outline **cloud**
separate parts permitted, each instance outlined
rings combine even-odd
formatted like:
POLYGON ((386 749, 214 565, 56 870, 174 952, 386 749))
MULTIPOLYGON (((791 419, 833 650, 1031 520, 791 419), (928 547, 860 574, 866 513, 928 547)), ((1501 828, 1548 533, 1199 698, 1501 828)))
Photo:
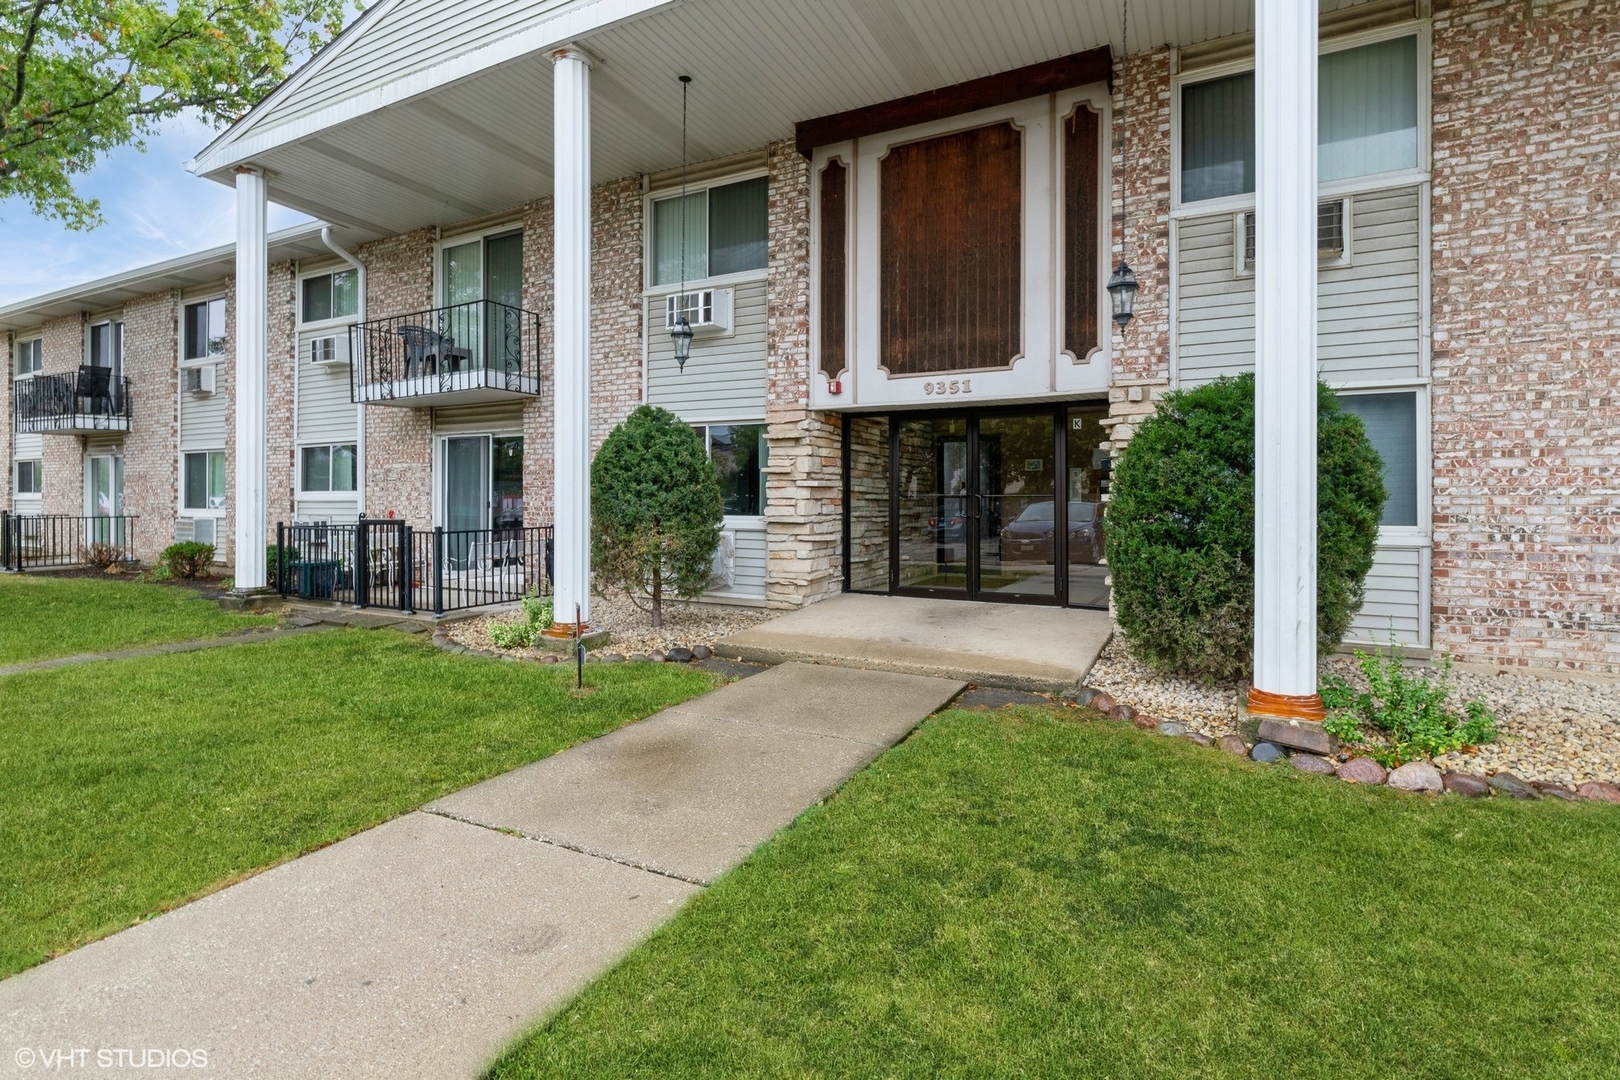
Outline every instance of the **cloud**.
MULTIPOLYGON (((234 195, 230 188, 187 174, 183 164, 214 137, 214 131, 194 117, 180 117, 166 122, 141 150, 131 147, 119 148, 77 181, 80 193, 100 199, 106 224, 88 232, 76 232, 34 215, 26 204, 16 199, 0 201, 0 306, 191 252, 229 243, 234 239, 234 195)), ((268 221, 272 231, 310 219, 304 215, 272 205, 268 221)))

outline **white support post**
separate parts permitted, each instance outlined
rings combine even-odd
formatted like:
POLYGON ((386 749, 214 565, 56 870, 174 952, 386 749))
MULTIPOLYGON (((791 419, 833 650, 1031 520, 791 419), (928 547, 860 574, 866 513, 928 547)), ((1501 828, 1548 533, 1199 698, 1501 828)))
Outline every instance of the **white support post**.
POLYGON ((267 369, 267 214, 265 177, 260 169, 245 167, 236 170, 235 383, 235 511, 234 556, 235 588, 239 593, 262 589, 267 585, 266 549, 267 369))
POLYGON ((553 50, 554 78, 554 513, 554 631, 573 632, 577 610, 582 634, 590 622, 590 508, 591 411, 590 406, 591 198, 590 60, 583 50, 571 46, 553 50))
POLYGON ((1256 0, 1256 376, 1257 382, 1256 443, 1255 660, 1249 712, 1294 723, 1324 717, 1316 681, 1317 481, 1317 148, 1318 4, 1287 0, 1256 0))

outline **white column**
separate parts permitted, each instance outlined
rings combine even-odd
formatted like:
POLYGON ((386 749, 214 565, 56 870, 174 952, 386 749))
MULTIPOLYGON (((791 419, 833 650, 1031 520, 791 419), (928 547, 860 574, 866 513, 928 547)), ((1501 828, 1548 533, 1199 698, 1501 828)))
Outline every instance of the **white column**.
POLYGON ((239 592, 266 587, 267 325, 267 261, 266 186, 263 172, 246 166, 236 171, 235 382, 235 480, 234 503, 235 525, 235 586, 239 592))
POLYGON ((589 59, 582 50, 566 46, 551 53, 554 66, 554 432, 555 618, 558 629, 573 623, 577 606, 581 622, 590 622, 590 459, 591 155, 589 59))
POLYGON ((1256 151, 1257 155, 1256 366, 1257 377, 1255 670, 1249 710, 1266 715, 1304 719, 1322 718, 1316 682, 1317 330, 1317 132, 1318 4, 1289 0, 1256 0, 1256 151))

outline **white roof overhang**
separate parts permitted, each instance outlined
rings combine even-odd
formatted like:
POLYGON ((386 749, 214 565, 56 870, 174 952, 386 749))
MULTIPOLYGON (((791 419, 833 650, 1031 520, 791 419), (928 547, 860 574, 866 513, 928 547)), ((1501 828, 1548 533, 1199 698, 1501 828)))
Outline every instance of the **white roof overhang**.
MULTIPOLYGON (((742 153, 794 134, 796 124, 1106 46, 1120 53, 1120 0, 632 0, 575 0, 525 5, 512 0, 384 0, 257 109, 213 143, 191 165, 193 171, 230 185, 234 168, 249 164, 265 169, 272 200, 379 236, 500 213, 552 192, 552 49, 578 43, 600 61, 592 72, 593 181, 666 170, 680 161, 680 74, 692 74, 689 158, 697 162, 742 153), (446 24, 466 26, 464 33, 445 35, 446 24)), ((1253 0, 1139 0, 1131 6, 1132 46, 1189 45, 1251 30, 1253 0)), ((1324 10, 1349 6, 1361 0, 1320 0, 1324 10)))
MULTIPOLYGON (((0 331, 28 329, 57 318, 117 307, 137 298, 173 289, 198 287, 230 277, 235 274, 235 245, 225 245, 145 266, 0 307, 0 331)), ((271 264, 331 254, 321 240, 322 223, 308 223, 272 233, 268 239, 271 264)), ((372 239, 369 235, 334 231, 334 240, 342 245, 372 239)))

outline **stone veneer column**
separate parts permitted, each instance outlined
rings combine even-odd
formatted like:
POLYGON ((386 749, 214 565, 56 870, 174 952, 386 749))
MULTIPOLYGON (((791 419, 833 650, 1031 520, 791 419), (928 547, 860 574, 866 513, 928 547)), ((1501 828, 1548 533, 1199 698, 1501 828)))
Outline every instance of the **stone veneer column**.
POLYGON ((238 591, 262 589, 266 584, 266 461, 268 306, 267 287, 268 261, 265 178, 260 170, 245 167, 237 170, 235 183, 237 217, 235 295, 236 364, 235 435, 235 586, 238 591))
POLYGON ((566 46, 550 54, 554 65, 554 260, 555 409, 554 484, 555 528, 554 631, 567 631, 577 612, 581 630, 590 618, 590 438, 591 248, 591 197, 590 62, 582 50, 566 46))
POLYGON ((1321 720, 1324 714, 1316 684, 1317 384, 1316 343, 1317 255, 1316 251, 1318 30, 1316 5, 1290 0, 1256 0, 1256 222, 1256 463, 1254 684, 1248 702, 1251 713, 1294 720, 1321 720))

